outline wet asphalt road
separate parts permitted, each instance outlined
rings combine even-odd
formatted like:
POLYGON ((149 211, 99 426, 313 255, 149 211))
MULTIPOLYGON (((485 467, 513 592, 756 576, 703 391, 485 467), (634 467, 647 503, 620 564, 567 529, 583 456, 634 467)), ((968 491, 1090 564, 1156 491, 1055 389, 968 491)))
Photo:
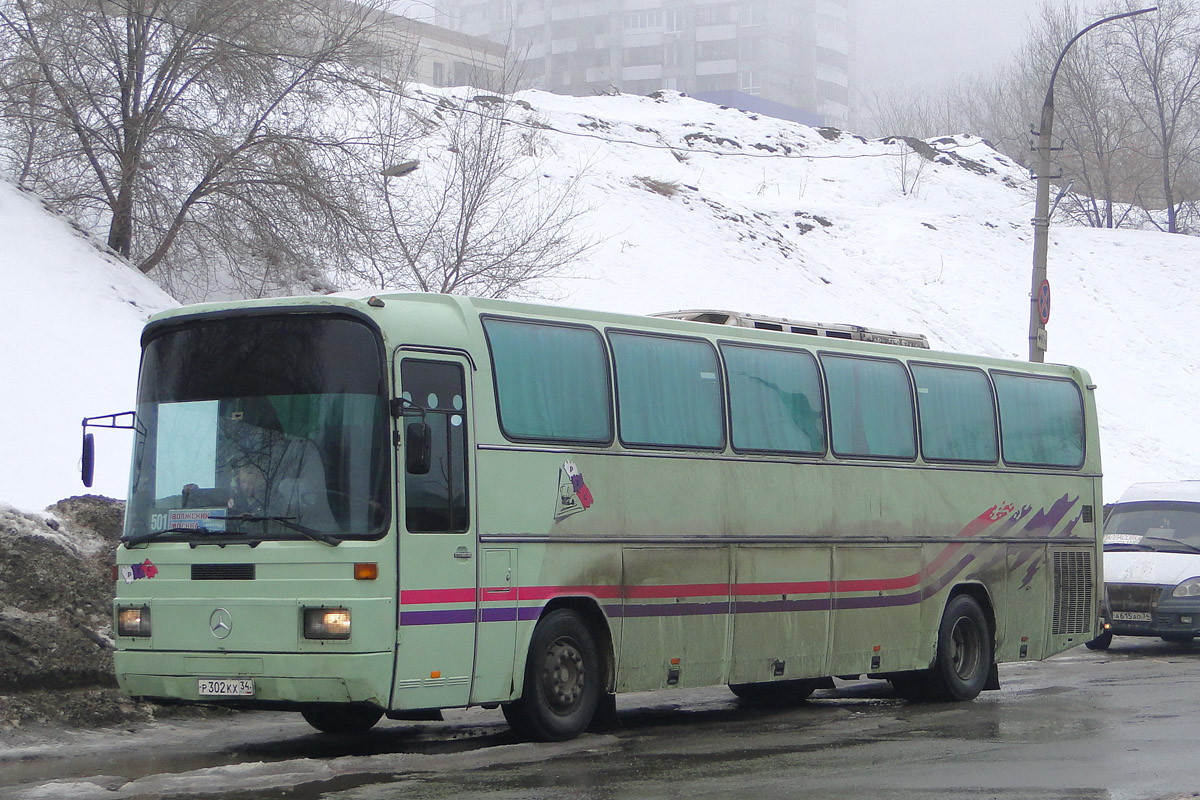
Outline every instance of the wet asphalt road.
POLYGON ((217 719, 165 722, 130 730, 45 733, 0 745, 0 798, 278 798, 366 800, 401 797, 554 798, 897 798, 1112 799, 1200 797, 1200 646, 1169 645, 1156 640, 1117 638, 1107 653, 1079 648, 1037 664, 1001 665, 1002 689, 965 704, 919 706, 895 698, 886 682, 843 683, 792 709, 774 710, 743 706, 723 687, 618 697, 618 725, 564 744, 529 744, 511 736, 498 710, 450 711, 442 723, 384 722, 365 737, 334 737, 316 734, 295 714, 254 713, 217 719))

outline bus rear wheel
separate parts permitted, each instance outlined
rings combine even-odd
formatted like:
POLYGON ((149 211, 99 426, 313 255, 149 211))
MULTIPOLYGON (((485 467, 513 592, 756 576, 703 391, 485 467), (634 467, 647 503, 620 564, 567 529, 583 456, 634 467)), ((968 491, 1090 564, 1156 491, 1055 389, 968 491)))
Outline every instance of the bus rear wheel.
POLYGON ((311 726, 324 733, 337 734, 351 734, 364 733, 375 725, 383 715, 382 710, 369 706, 340 705, 339 704, 310 706, 301 710, 301 715, 311 726))
POLYGON ((936 659, 929 674, 927 686, 930 699, 945 701, 964 701, 973 699, 983 690, 993 659, 993 647, 989 624, 979 603, 970 595, 960 594, 951 598, 946 607, 939 627, 936 659))
POLYGON ((595 638, 586 620, 574 610, 560 609, 550 613, 537 624, 531 642, 526 664, 522 698, 503 706, 505 718, 519 734, 545 741, 562 741, 577 737, 588 727, 596 711, 601 693, 603 673, 595 638))
POLYGON ((765 706, 782 706, 795 705, 808 699, 819 685, 817 680, 786 680, 757 683, 730 684, 729 688, 739 699, 751 704, 765 706))

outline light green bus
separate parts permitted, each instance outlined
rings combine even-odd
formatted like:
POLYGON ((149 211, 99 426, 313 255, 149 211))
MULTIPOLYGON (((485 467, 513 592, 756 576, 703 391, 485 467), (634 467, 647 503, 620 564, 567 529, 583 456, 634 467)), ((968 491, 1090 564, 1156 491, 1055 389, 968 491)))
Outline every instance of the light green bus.
POLYGON ((296 710, 323 732, 363 731, 381 719, 435 719, 444 708, 500 705, 516 730, 539 740, 577 737, 619 692, 725 684, 750 702, 799 702, 837 676, 887 679, 907 698, 967 700, 998 686, 997 663, 1042 659, 1098 635, 1100 460, 1093 387, 1083 371, 792 332, 435 295, 293 298, 189 307, 158 314, 145 327, 125 533, 117 554, 115 666, 120 687, 131 696, 162 701, 296 710))

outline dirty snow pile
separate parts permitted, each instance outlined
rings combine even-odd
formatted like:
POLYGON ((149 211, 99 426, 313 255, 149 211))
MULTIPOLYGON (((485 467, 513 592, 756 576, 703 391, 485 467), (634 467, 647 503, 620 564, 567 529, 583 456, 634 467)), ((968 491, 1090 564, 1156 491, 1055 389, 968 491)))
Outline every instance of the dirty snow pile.
POLYGON ((103 498, 85 497, 61 501, 45 512, 29 513, 0 503, 0 736, 45 723, 95 724, 148 713, 118 694, 113 676, 111 626, 111 552, 121 531, 124 503, 103 498))

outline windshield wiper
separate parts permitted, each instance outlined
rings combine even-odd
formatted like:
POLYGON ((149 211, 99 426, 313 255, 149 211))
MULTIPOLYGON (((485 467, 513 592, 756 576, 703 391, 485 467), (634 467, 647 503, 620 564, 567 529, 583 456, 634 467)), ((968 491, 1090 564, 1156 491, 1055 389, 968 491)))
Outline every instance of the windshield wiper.
POLYGON ((296 517, 291 517, 279 515, 264 515, 238 514, 222 517, 227 521, 256 522, 275 522, 308 538, 332 546, 338 546, 343 540, 337 536, 323 532, 295 522, 296 517))
MULTIPOLYGON (((1194 545, 1188 542, 1183 541, 1166 537, 1148 536, 1144 536, 1142 541, 1151 540, 1168 543, 1171 545, 1179 547, 1189 552, 1200 553, 1200 546, 1194 545)), ((1165 548, 1153 548, 1157 550, 1161 551, 1165 548)))
POLYGON ((224 531, 211 531, 204 528, 190 527, 173 527, 162 530, 154 531, 120 540, 128 549, 138 545, 143 544, 166 534, 177 533, 202 533, 206 534, 219 533, 224 531))

